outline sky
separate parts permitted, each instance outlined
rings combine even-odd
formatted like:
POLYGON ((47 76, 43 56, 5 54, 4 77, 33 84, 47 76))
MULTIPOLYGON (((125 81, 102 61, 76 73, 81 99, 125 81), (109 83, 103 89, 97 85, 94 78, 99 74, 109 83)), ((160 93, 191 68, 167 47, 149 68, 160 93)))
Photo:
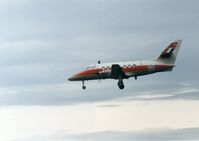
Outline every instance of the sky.
POLYGON ((199 72, 198 54, 199 18, 199 4, 197 0, 182 1, 176 0, 94 0, 22 0, 0 0, 0 75, 0 141, 100 141, 134 141, 159 140, 163 141, 172 140, 199 140, 199 107, 199 81, 197 73, 199 72), (112 62, 142 59, 155 59, 169 43, 177 39, 182 39, 183 42, 173 71, 140 77, 136 80, 132 79, 124 80, 125 90, 119 90, 115 80, 90 81, 86 82, 87 88, 84 92, 81 88, 81 82, 70 82, 66 80, 75 73, 84 69, 91 64, 95 64, 99 60, 103 62, 112 62))

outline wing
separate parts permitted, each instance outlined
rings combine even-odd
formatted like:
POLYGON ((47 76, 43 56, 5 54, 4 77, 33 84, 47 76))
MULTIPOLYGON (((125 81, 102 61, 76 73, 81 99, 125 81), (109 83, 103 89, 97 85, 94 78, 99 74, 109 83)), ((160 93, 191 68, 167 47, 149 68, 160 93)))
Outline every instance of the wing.
POLYGON ((114 79, 118 79, 119 77, 126 78, 127 78, 126 74, 123 72, 122 67, 118 64, 113 64, 111 67, 111 75, 114 79))

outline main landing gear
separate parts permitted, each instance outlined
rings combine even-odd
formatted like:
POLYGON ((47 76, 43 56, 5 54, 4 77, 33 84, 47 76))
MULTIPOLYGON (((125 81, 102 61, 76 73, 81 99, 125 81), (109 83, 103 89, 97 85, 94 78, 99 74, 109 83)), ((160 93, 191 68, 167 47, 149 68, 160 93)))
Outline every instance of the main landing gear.
POLYGON ((86 87, 84 84, 84 81, 82 81, 82 89, 84 89, 85 91, 86 87))
POLYGON ((119 78, 118 82, 118 86, 120 89, 124 89, 124 85, 123 80, 122 78, 119 78))
MULTIPOLYGON (((124 87, 123 79, 124 78, 120 77, 118 79, 118 86, 120 89, 124 89, 125 85, 124 87)), ((135 80, 137 80, 137 76, 135 76, 135 80)))

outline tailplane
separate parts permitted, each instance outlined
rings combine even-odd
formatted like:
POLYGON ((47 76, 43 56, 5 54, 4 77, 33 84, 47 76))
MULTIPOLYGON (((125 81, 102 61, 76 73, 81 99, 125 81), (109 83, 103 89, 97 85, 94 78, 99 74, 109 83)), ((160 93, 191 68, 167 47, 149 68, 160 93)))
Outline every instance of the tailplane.
POLYGON ((169 64, 170 64, 174 65, 178 52, 182 42, 182 40, 177 40, 173 42, 161 53, 161 54, 158 58, 157 60, 164 63, 169 64))

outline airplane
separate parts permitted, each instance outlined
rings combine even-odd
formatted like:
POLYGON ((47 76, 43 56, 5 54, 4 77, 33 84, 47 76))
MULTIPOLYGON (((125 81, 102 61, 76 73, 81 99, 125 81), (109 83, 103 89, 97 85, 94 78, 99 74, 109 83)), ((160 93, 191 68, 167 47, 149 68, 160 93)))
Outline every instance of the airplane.
POLYGON ((155 73, 160 72, 172 71, 175 66, 175 61, 180 47, 182 42, 182 40, 177 40, 173 42, 159 55, 160 56, 156 59, 152 60, 147 60, 127 61, 123 62, 107 63, 101 63, 99 60, 97 64, 88 67, 84 70, 76 74, 69 78, 67 79, 70 81, 82 81, 82 89, 86 89, 85 83, 83 82, 90 80, 112 79, 114 79, 118 80, 118 86, 120 89, 124 89, 125 85, 124 87, 123 79, 127 79, 131 77, 134 77, 136 81, 138 76, 146 75, 155 73))

